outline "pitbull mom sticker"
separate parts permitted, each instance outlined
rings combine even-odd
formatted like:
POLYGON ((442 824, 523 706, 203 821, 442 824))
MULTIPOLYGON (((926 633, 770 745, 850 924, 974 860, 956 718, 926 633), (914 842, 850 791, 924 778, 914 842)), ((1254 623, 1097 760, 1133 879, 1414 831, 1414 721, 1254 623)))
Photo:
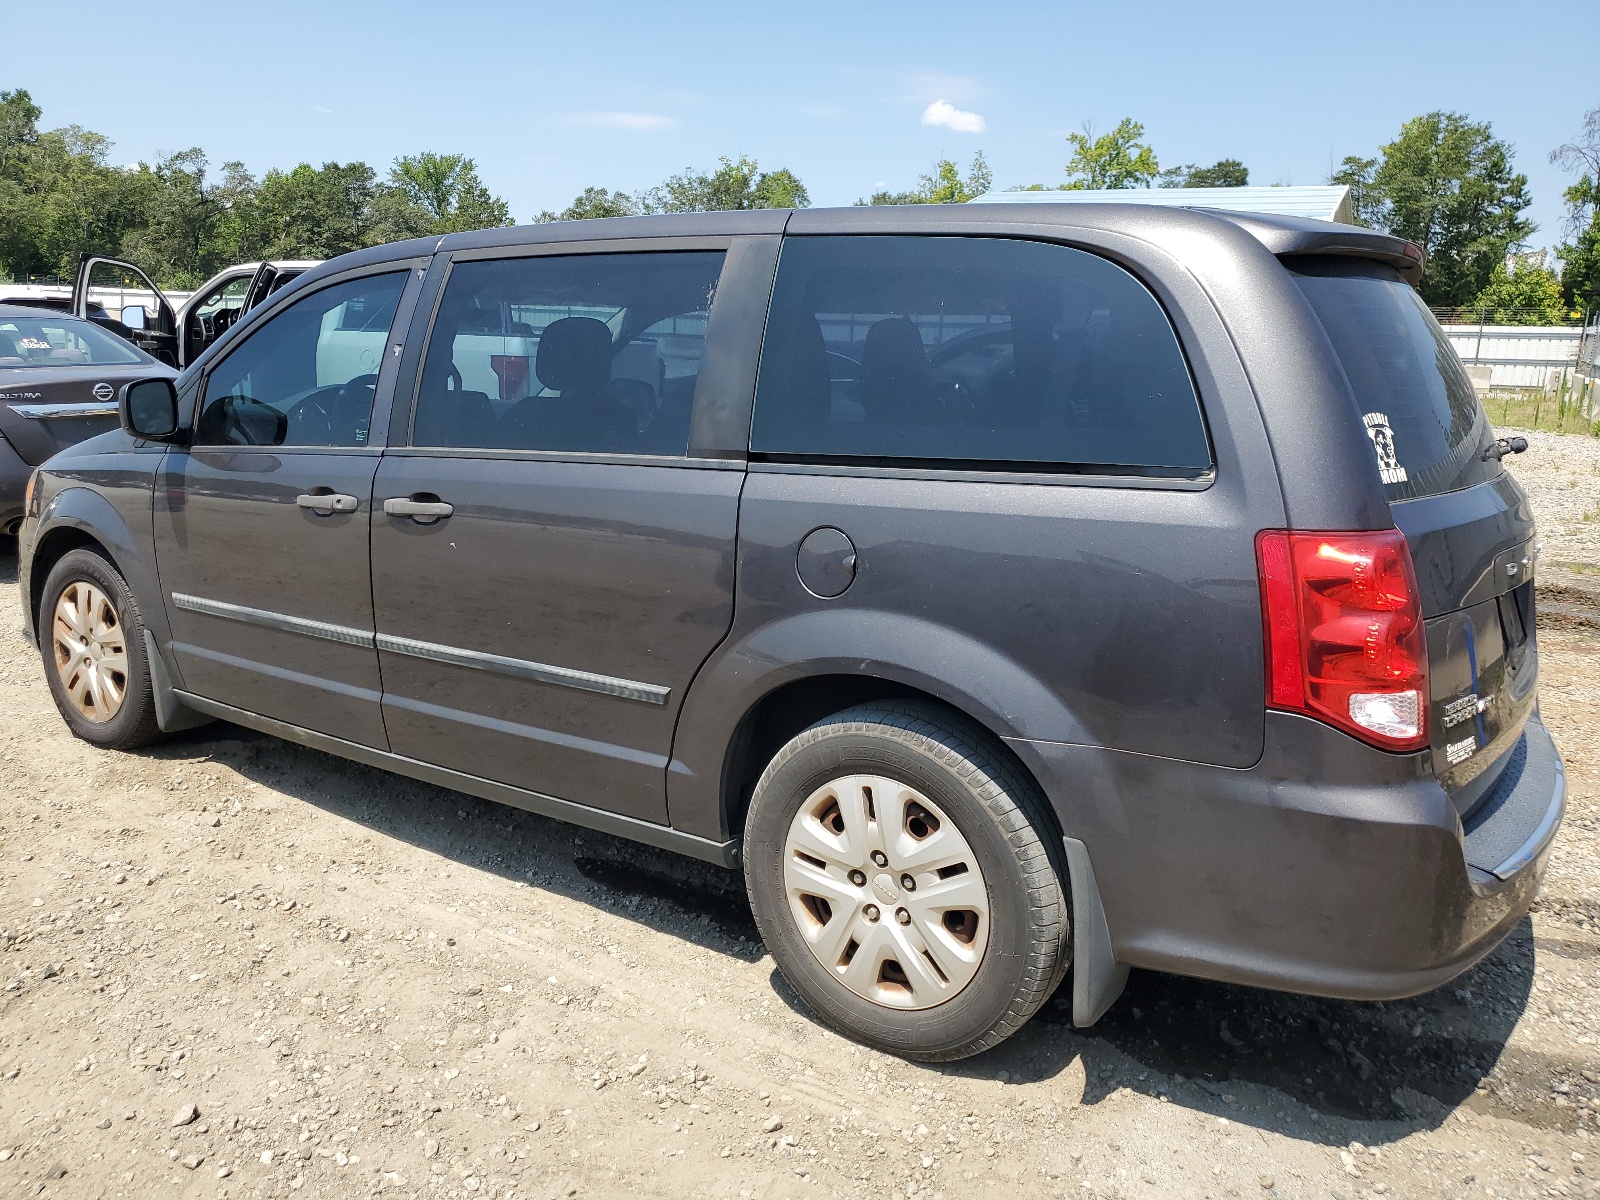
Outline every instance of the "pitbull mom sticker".
POLYGON ((1365 414, 1363 419, 1368 437, 1372 441, 1377 457, 1382 480, 1386 485, 1406 482, 1408 477, 1405 469, 1399 465, 1396 453, 1395 437, 1386 414, 1373 412, 1365 414))

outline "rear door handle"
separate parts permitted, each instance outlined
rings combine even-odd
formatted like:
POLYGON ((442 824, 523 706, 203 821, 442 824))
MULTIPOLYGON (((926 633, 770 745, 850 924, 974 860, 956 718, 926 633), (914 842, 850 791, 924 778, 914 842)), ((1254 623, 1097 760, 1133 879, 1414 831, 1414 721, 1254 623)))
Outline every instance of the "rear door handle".
POLYGON ((405 497, 392 497, 383 501, 383 510, 388 516, 407 517, 425 520, 437 520, 453 515, 453 505, 447 502, 418 500, 405 497))
POLYGON ((337 493, 310 493, 297 495, 296 502, 299 507, 324 514, 356 512, 360 504, 356 496, 337 493))

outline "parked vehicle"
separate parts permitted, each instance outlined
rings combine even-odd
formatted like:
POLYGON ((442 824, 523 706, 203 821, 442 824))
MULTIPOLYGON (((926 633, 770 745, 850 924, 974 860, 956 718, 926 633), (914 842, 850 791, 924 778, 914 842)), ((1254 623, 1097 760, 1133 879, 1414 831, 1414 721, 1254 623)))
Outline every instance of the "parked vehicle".
POLYGON ((119 314, 117 331, 158 359, 181 368, 190 364, 243 314, 321 260, 286 260, 237 264, 212 277, 176 308, 142 270, 131 262, 96 256, 83 259, 75 280, 71 309, 77 315, 94 319, 94 309, 100 307, 88 299, 91 286, 118 286, 130 279, 140 291, 146 291, 153 297, 153 307, 141 304, 125 305, 119 314), (98 276, 108 273, 115 279, 96 282, 98 276))
POLYGON ((22 519, 26 484, 33 469, 54 454, 84 438, 118 428, 118 390, 129 380, 178 374, 99 325, 51 309, 0 303, 0 535, 12 535, 22 519))
POLYGON ((1563 765, 1537 713, 1533 517, 1456 356, 1414 291, 1421 255, 1413 245, 1363 229, 1288 218, 1124 206, 993 205, 697 214, 492 230, 362 250, 309 271, 229 329, 181 377, 128 384, 121 430, 75 446, 39 472, 19 545, 21 588, 57 706, 77 736, 129 749, 188 722, 218 717, 400 773, 742 869, 757 923, 783 974, 822 1020, 863 1042, 916 1059, 949 1060, 990 1048, 1022 1025, 1073 967, 1073 1019, 1087 1026, 1116 998, 1130 965, 1341 998, 1405 997, 1447 981, 1494 948, 1531 907, 1565 803, 1563 765))

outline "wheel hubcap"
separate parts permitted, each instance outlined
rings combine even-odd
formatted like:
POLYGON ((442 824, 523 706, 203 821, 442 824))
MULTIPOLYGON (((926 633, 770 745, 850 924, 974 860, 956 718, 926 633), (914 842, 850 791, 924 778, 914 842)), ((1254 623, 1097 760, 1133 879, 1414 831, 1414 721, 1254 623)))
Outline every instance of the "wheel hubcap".
POLYGON ((791 916, 820 963, 854 993, 886 1007, 911 1010, 929 1008, 953 998, 973 979, 982 960, 988 933, 989 901, 985 880, 970 845, 942 809, 916 790, 884 777, 853 775, 832 781, 807 798, 792 821, 783 852, 784 883, 791 916))
POLYGON ((114 718, 124 702, 127 680, 127 660, 124 633, 113 604, 105 593, 88 581, 78 580, 68 584, 57 599, 52 624, 52 647, 58 676, 70 703, 83 718, 101 724, 114 718))

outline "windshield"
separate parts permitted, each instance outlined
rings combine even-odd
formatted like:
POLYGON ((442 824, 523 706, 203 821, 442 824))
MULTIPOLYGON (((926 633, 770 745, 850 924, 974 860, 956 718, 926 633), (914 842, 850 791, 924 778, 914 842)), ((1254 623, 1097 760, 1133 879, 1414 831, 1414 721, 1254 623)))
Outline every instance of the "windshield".
POLYGON ((42 311, 38 316, 0 315, 0 369, 24 367, 56 367, 80 365, 134 364, 149 360, 129 343, 91 323, 65 315, 53 315, 42 311))
POLYGON ((1500 474, 1499 462, 1482 460, 1480 452, 1494 437, 1471 383, 1451 343, 1414 289, 1390 267, 1369 261, 1296 259, 1292 268, 1297 282, 1320 319, 1350 383, 1359 416, 1372 443, 1388 499, 1395 501, 1459 490, 1500 474))

